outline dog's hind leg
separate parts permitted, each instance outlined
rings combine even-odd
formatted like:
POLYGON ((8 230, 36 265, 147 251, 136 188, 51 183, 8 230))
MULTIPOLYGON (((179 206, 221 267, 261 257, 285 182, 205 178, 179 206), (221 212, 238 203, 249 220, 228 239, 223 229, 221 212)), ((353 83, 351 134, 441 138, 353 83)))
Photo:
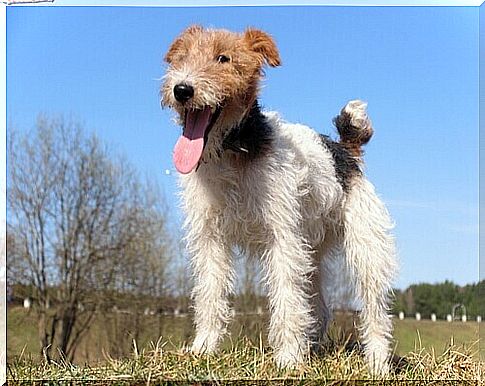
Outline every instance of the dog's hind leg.
POLYGON ((357 296, 362 301, 362 309, 360 319, 360 333, 366 359, 372 374, 381 375, 387 373, 389 366, 388 362, 390 357, 390 343, 392 328, 392 322, 388 313, 392 282, 397 269, 394 240, 390 233, 393 226, 384 204, 379 200, 371 183, 363 178, 356 178, 345 202, 343 217, 342 244, 343 250, 357 296))
POLYGON ((311 288, 312 300, 311 300, 313 312, 316 320, 316 326, 313 340, 314 346, 314 350, 317 351, 328 342, 328 327, 332 318, 332 313, 328 305, 328 299, 326 294, 322 285, 322 281, 326 275, 326 268, 325 261, 330 251, 328 246, 327 246, 322 243, 315 251, 315 264, 316 268, 312 275, 312 284, 311 288))

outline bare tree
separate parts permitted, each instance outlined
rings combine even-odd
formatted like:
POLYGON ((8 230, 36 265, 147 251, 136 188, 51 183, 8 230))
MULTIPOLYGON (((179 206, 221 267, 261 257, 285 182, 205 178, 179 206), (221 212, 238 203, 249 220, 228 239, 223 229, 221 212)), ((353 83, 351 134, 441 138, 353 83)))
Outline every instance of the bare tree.
MULTIPOLYGON (((130 235, 128 243, 124 246, 122 264, 118 266, 116 276, 116 289, 121 291, 129 302, 129 310, 131 317, 124 327, 128 329, 130 338, 138 341, 145 326, 146 312, 154 312, 160 307, 160 303, 168 294, 170 285, 168 272, 170 265, 172 253, 172 242, 166 230, 166 210, 157 187, 148 182, 144 184, 135 183, 132 187, 132 203, 125 215, 124 222, 128 225, 127 229, 130 235)), ((111 343, 119 346, 119 339, 113 339, 111 343)))
POLYGON ((157 187, 148 181, 143 185, 136 181, 131 186, 130 206, 124 214, 123 221, 130 236, 123 250, 123 264, 118 272, 124 291, 137 295, 147 295, 158 298, 165 295, 169 285, 166 279, 171 253, 172 243, 166 231, 166 209, 157 187))
POLYGON ((124 289, 125 284, 142 292, 163 288, 165 257, 168 253, 164 228, 163 214, 156 205, 160 197, 148 193, 138 182, 134 172, 125 160, 111 158, 108 151, 95 136, 85 137, 79 124, 60 119, 54 120, 42 117, 38 119, 36 132, 17 139, 15 133, 10 135, 8 149, 8 189, 9 229, 15 236, 15 253, 8 257, 18 261, 13 266, 25 267, 24 276, 35 291, 36 306, 40 344, 48 361, 52 355, 50 347, 56 347, 61 355, 72 360, 79 342, 89 327, 108 289, 116 291, 124 289))
POLYGON ((6 251, 8 251, 8 261, 6 265, 8 282, 10 286, 11 283, 27 285, 29 284, 29 279, 27 273, 29 268, 27 263, 25 259, 23 259, 21 255, 22 247, 20 238, 15 234, 15 230, 7 222, 6 247, 6 251))

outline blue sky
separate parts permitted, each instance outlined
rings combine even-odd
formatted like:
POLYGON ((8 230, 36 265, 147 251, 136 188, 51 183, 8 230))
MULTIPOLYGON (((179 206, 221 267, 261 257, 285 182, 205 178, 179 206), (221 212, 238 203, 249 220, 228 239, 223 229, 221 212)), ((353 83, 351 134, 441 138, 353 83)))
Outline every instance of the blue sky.
POLYGON ((463 284, 478 281, 478 7, 214 7, 207 8, 115 7, 17 7, 7 9, 7 118, 9 125, 25 130, 32 128, 38 113, 71 115, 81 120, 90 131, 94 131, 114 149, 127 155, 141 173, 159 181, 163 187, 175 223, 181 218, 176 205, 176 176, 171 159, 172 149, 181 130, 171 123, 171 113, 159 107, 158 89, 164 70, 162 58, 172 39, 190 23, 242 31, 249 25, 271 32, 277 42, 283 62, 283 67, 266 70, 267 78, 260 100, 265 108, 277 110, 288 120, 306 123, 322 133, 335 134, 330 120, 348 100, 358 98, 368 101, 376 132, 366 149, 366 172, 387 204, 396 223, 395 231, 402 267, 397 286, 402 288, 412 283, 451 280, 463 284))

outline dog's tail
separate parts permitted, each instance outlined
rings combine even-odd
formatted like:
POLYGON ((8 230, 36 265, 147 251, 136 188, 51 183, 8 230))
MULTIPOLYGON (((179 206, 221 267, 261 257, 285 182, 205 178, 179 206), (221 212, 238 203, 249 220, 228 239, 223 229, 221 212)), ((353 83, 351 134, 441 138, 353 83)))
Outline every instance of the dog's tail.
POLYGON ((335 117, 333 121, 340 136, 340 143, 344 145, 351 153, 354 157, 361 157, 363 152, 361 147, 369 141, 373 134, 373 129, 372 124, 367 114, 367 103, 360 100, 354 100, 347 103, 345 107, 341 111, 339 115, 335 117))

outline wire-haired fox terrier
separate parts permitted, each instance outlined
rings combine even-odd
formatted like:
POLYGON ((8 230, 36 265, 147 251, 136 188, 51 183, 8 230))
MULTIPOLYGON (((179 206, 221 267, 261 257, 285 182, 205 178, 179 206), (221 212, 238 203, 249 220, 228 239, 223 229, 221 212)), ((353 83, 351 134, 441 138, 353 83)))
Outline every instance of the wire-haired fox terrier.
POLYGON ((224 334, 231 314, 228 296, 233 292, 235 275, 233 263, 235 251, 261 259, 271 312, 269 340, 273 347, 275 360, 281 366, 294 366, 303 360, 313 344, 325 335, 330 318, 323 284, 332 277, 325 276, 326 267, 331 259, 342 259, 350 273, 352 284, 362 305, 360 331, 366 359, 374 375, 388 372, 392 324, 388 312, 391 284, 396 268, 394 240, 390 233, 392 223, 387 211, 361 170, 362 147, 372 136, 373 130, 363 101, 350 101, 333 121, 341 138, 336 142, 304 125, 285 122, 277 113, 262 111, 257 100, 264 65, 275 67, 281 64, 277 46, 268 34, 256 29, 247 29, 243 34, 191 26, 175 39, 164 57, 169 66, 161 88, 162 104, 175 110, 183 131, 174 148, 173 157, 176 169, 180 172, 187 244, 195 275, 194 298, 196 334, 192 349, 196 353, 209 353, 215 351, 224 334))

